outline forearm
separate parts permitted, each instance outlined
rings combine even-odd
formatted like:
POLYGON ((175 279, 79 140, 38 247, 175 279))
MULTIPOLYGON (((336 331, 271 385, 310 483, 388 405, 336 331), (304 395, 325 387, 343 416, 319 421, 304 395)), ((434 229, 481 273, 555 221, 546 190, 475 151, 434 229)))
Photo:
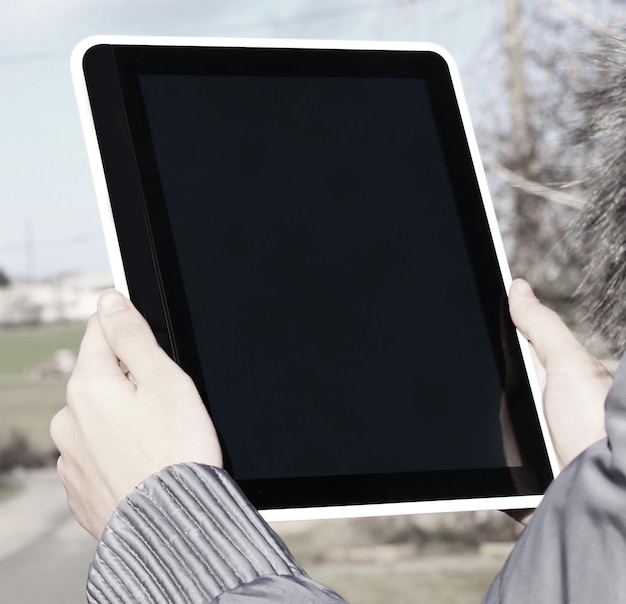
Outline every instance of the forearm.
POLYGON ((626 576, 623 571, 626 561, 626 363, 623 359, 607 402, 607 424, 608 438, 593 445, 571 463, 553 483, 515 547, 504 568, 485 597, 484 604, 507 603, 521 604, 610 602, 620 601, 626 591, 626 576))
POLYGON ((243 594, 258 601, 318 603, 339 603, 344 601, 330 590, 312 581, 294 559, 284 544, 260 516, 226 473, 215 468, 193 464, 171 466, 149 478, 120 503, 105 529, 90 568, 88 580, 88 600, 95 603, 140 601, 159 602, 216 602, 227 604, 243 594))

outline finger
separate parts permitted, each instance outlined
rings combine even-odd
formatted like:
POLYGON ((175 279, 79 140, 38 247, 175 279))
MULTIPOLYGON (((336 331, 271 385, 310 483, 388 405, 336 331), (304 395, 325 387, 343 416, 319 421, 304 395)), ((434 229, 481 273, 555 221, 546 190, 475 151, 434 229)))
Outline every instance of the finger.
POLYGON ((525 338, 530 341, 540 362, 544 367, 555 362, 570 362, 573 355, 587 355, 585 350, 557 313, 545 306, 538 300, 529 284, 521 279, 516 279, 511 286, 509 294, 509 305, 511 317, 516 327, 525 338))
POLYGON ((112 376, 116 376, 120 373, 119 361, 115 353, 111 348, 106 339, 97 316, 93 315, 89 320, 86 327, 85 333, 81 342, 75 368, 72 377, 75 382, 77 377, 86 375, 93 376, 106 376, 108 380, 112 376))
POLYGON ((148 323, 131 302, 120 293, 115 290, 107 290, 99 297, 97 316, 104 338, 115 355, 123 364, 138 385, 144 380, 148 380, 159 371, 159 366, 166 362, 171 363, 170 359, 159 346, 148 323))

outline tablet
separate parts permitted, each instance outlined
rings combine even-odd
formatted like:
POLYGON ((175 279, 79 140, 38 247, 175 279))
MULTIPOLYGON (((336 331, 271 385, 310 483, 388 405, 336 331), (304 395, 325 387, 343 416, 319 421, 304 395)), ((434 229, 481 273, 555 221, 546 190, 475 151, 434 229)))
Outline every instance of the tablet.
POLYGON ((127 293, 148 320, 163 348, 193 377, 220 434, 226 466, 250 499, 270 520, 535 506, 555 472, 554 456, 548 442, 527 345, 516 336, 505 307, 510 277, 455 66, 444 50, 426 44, 234 39, 92 38, 80 44, 73 54, 73 75, 116 286, 127 293))

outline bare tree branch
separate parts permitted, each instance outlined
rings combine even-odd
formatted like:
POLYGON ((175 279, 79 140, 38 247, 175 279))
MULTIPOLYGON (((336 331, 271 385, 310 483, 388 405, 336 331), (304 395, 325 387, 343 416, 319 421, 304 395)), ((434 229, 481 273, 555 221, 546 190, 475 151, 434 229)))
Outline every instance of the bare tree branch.
POLYGON ((484 163, 486 170, 492 173, 512 186, 534 196, 541 197, 549 201, 570 207, 580 211, 586 203, 573 195, 533 181, 516 173, 497 162, 493 161, 485 161, 484 163))
POLYGON ((611 28, 588 13, 575 6, 570 0, 547 0, 567 14, 576 21, 591 31, 611 38, 616 38, 616 34, 611 28))

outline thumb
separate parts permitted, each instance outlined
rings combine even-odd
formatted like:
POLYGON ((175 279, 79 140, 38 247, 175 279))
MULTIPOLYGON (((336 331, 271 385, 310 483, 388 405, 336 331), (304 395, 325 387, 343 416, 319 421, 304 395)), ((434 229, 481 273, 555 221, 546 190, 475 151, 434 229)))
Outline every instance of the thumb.
POLYGON ((512 320, 518 330, 531 343, 540 362, 547 369, 549 364, 564 362, 579 354, 587 356, 586 350, 578 341, 557 313, 545 306, 538 300, 529 284, 521 279, 517 279, 512 283, 509 293, 509 307, 512 320))
POLYGON ((124 363, 138 385, 144 376, 154 375, 155 369, 165 358, 169 359, 157 342, 148 323, 130 301, 118 291, 112 289, 104 291, 99 297, 97 307, 97 316, 106 341, 118 359, 124 363))

